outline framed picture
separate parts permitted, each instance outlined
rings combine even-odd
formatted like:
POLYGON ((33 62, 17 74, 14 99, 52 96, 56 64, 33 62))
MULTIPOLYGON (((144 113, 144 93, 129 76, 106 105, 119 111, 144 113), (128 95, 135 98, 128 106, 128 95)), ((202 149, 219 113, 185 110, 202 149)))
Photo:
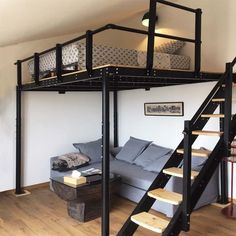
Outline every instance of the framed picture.
POLYGON ((161 102, 159 103, 145 103, 144 106, 144 114, 147 116, 183 116, 184 114, 184 103, 182 102, 161 102))

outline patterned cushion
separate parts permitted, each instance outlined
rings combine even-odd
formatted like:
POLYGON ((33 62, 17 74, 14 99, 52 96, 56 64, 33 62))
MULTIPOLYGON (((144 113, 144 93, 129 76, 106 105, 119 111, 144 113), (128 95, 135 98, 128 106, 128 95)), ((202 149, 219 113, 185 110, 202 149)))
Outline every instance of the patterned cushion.
POLYGON ((175 54, 179 50, 185 45, 185 42, 183 41, 176 40, 178 41, 173 40, 162 44, 159 46, 155 47, 155 51, 161 53, 175 54))
MULTIPOLYGON (((170 54, 160 53, 154 53, 154 56, 153 65, 155 69, 171 69, 170 54)), ((138 53, 138 62, 139 66, 144 67, 146 67, 146 57, 147 53, 142 51, 141 51, 139 52, 138 53)))
MULTIPOLYGON (((77 43, 73 43, 75 44, 66 45, 68 46, 63 47, 62 52, 62 60, 63 68, 66 69, 72 69, 71 67, 69 68, 68 67, 78 62, 78 50, 77 43)), ((55 50, 48 53, 41 55, 39 59, 40 61, 40 78, 43 77, 44 74, 49 72, 55 70, 56 66, 56 52, 55 50)), ((28 64, 28 67, 31 74, 32 76, 34 73, 34 60, 30 60, 28 64)))
MULTIPOLYGON (((133 49, 118 48, 109 46, 99 45, 93 45, 93 67, 96 67, 108 64, 126 65, 133 66, 138 66, 137 59, 137 51, 133 49)), ((78 54, 79 52, 78 61, 78 65, 79 69, 85 69, 86 63, 86 48, 85 43, 79 43, 78 46, 78 54)))
MULTIPOLYGON (((176 69, 189 70, 190 68, 190 57, 182 55, 177 55, 162 53, 154 53, 153 67, 156 69, 176 69)), ((146 67, 146 52, 140 51, 138 53, 138 63, 140 67, 146 67)))

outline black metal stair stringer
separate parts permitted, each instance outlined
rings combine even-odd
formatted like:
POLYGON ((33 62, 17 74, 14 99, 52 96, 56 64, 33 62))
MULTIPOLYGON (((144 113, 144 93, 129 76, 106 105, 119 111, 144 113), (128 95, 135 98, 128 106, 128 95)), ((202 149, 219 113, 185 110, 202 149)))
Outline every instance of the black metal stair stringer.
MULTIPOLYGON (((177 167, 181 164, 183 159, 183 155, 177 153, 177 149, 183 148, 183 140, 182 140, 172 155, 169 160, 160 172, 149 188, 144 195, 136 207, 120 230, 117 235, 120 236, 130 236, 135 232, 138 227, 138 225, 131 221, 131 216, 139 213, 145 211, 149 211, 156 200, 148 196, 148 192, 157 188, 164 188, 168 181, 172 177, 163 173, 163 169, 166 169, 172 167, 177 167)), ((203 112, 211 114, 215 111, 219 104, 215 103, 211 103, 212 98, 219 97, 222 93, 223 90, 221 86, 223 82, 224 76, 222 76, 218 82, 209 94, 192 119, 193 123, 193 129, 203 129, 209 119, 204 118, 204 119, 200 116, 203 112)), ((197 138, 197 136, 193 136, 191 139, 191 145, 197 138)))
MULTIPOLYGON (((216 146, 210 155, 206 163, 201 170, 199 174, 192 185, 191 192, 191 212, 192 212, 202 194, 210 180, 213 175, 217 169, 224 156, 224 150, 225 150, 223 137, 222 136, 216 145, 216 146)), ((180 204, 175 214, 171 220, 170 223, 166 229, 163 233, 163 236, 175 236, 179 235, 179 234, 182 229, 182 204, 180 204)), ((233 119, 231 122, 232 127, 230 137, 230 142, 232 142, 236 133, 236 116, 234 115, 233 119)))

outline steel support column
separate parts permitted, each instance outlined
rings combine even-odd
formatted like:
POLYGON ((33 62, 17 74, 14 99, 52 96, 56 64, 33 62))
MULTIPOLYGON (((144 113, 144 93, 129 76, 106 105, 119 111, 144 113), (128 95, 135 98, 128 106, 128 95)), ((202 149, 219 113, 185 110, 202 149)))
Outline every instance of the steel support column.
POLYGON ((119 146, 118 139, 118 97, 117 93, 118 93, 116 89, 113 93, 113 112, 114 118, 113 116, 114 122, 113 120, 114 124, 114 131, 113 129, 114 135, 114 147, 118 147, 119 146))
POLYGON ((110 166, 109 151, 110 135, 109 106, 109 79, 105 76, 103 77, 102 90, 102 158, 103 156, 102 165, 102 236, 109 236, 109 221, 110 203, 109 184, 110 166))
POLYGON ((22 63, 19 61, 17 61, 17 78, 16 97, 16 177, 16 183, 15 194, 20 194, 24 193, 24 192, 21 187, 21 96, 22 76, 22 63))
MULTIPOLYGON (((229 157, 230 155, 230 143, 229 141, 231 129, 230 127, 232 110, 232 75, 233 73, 232 68, 232 64, 227 62, 226 67, 226 72, 228 72, 228 76, 226 77, 225 84, 225 98, 224 107, 223 104, 220 108, 220 110, 225 116, 222 125, 224 133, 224 158, 229 157)), ((222 161, 221 164, 221 196, 220 203, 223 204, 227 204, 228 202, 228 166, 226 161, 222 161)))

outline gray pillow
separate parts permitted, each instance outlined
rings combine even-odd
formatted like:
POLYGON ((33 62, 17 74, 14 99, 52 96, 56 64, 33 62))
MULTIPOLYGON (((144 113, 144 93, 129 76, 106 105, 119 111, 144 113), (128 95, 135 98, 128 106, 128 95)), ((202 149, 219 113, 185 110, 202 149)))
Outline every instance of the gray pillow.
POLYGON ((151 142, 149 141, 139 139, 132 137, 130 137, 130 138, 126 143, 119 153, 117 154, 116 158, 119 160, 125 161, 129 163, 133 163, 133 162, 137 156, 138 156, 145 150, 147 146, 149 146, 151 142))
POLYGON ((101 148, 102 143, 102 139, 98 139, 98 140, 85 143, 75 143, 72 145, 82 153, 90 158, 90 163, 92 163, 101 162, 102 150, 102 146, 101 148))
POLYGON ((114 157, 116 157, 119 152, 121 151, 122 147, 111 147, 110 150, 110 154, 114 157))
POLYGON ((153 144, 152 144, 146 148, 142 154, 135 159, 134 164, 135 164, 144 168, 151 164, 154 161, 171 152, 172 152, 172 149, 167 148, 153 144))
POLYGON ((158 159, 157 159, 149 165, 144 168, 144 170, 154 172, 159 173, 162 169, 171 156, 172 154, 173 153, 168 153, 170 154, 167 154, 163 156, 158 159))

